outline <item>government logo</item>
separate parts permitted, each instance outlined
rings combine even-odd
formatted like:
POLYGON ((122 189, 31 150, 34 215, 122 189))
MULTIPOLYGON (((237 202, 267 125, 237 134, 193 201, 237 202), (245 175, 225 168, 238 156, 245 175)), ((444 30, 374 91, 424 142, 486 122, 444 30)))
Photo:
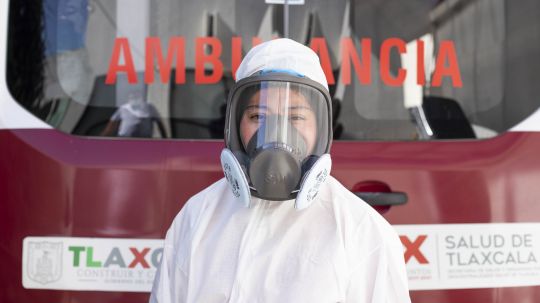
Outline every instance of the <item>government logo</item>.
POLYGON ((59 280, 62 274, 62 243, 60 242, 55 243, 43 241, 44 242, 29 242, 27 274, 30 279, 41 284, 47 284, 59 280))

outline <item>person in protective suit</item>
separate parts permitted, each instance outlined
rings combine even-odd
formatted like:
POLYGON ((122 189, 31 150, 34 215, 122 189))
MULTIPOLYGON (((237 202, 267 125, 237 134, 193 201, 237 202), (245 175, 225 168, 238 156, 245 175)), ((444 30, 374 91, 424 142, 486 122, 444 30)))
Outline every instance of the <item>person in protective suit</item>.
POLYGON ((330 176, 331 160, 329 152, 332 139, 331 102, 326 79, 316 54, 308 47, 288 39, 277 39, 256 46, 247 54, 237 70, 235 86, 231 89, 227 104, 225 131, 225 147, 220 157, 225 177, 191 198, 176 217, 167 233, 160 267, 156 273, 150 302, 384 302, 392 303, 410 302, 402 245, 393 228, 372 208, 330 176))

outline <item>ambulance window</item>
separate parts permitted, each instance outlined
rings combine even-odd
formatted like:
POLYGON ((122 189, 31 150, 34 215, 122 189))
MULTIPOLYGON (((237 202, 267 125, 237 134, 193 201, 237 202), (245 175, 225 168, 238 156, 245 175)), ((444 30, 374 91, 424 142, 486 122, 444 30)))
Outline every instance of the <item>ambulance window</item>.
MULTIPOLYGON (((283 5, 267 5, 265 1, 165 0, 37 0, 10 2, 7 72, 7 83, 12 94, 19 103, 55 128, 75 135, 161 138, 222 139, 227 94, 234 83, 233 74, 240 60, 254 44, 283 35, 283 5)), ((535 32, 540 23, 535 5, 507 0, 487 1, 483 0, 455 1, 423 0, 411 1, 313 0, 290 8, 289 37, 316 49, 329 80, 334 112, 334 139, 339 140, 421 140, 489 138, 508 130, 540 107, 539 91, 540 71, 540 39, 535 32)))

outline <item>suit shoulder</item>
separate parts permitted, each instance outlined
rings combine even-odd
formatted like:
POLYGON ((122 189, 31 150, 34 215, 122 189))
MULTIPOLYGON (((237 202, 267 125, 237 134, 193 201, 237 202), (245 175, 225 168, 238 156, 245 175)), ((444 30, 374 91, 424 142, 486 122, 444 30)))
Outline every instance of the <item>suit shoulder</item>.
POLYGON ((175 221, 179 219, 188 217, 192 221, 197 218, 205 211, 209 208, 213 208, 215 203, 219 202, 221 200, 220 198, 227 194, 228 186, 225 178, 222 178, 199 192, 191 197, 184 205, 175 219, 175 221))

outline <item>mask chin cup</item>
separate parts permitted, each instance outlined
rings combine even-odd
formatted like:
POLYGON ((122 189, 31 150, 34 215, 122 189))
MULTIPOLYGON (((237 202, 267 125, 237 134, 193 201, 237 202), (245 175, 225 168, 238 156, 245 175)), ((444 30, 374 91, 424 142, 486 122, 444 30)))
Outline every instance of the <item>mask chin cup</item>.
POLYGON ((226 148, 222 150, 220 158, 222 166, 223 171, 226 179, 229 185, 236 200, 246 207, 250 207, 251 201, 251 195, 249 185, 246 177, 242 168, 240 164, 234 155, 229 149, 226 148))
POLYGON ((314 163, 311 169, 307 172, 302 181, 299 192, 296 198, 295 203, 295 207, 298 211, 306 208, 312 204, 315 198, 319 192, 321 186, 326 180, 329 174, 330 174, 332 162, 329 154, 324 154, 314 163))
POLYGON ((276 201, 281 201, 290 199, 291 193, 301 181, 301 163, 297 160, 288 152, 281 149, 272 148, 261 149, 251 161, 248 172, 251 183, 257 192, 256 196, 265 200, 276 201))

